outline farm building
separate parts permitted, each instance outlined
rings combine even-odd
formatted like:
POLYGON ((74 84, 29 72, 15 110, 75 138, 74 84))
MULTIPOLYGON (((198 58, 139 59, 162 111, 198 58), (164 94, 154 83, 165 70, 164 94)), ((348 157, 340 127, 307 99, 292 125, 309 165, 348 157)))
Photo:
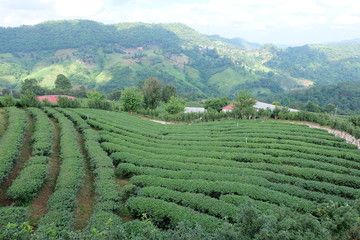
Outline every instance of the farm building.
POLYGON ((185 107, 184 112, 185 113, 202 113, 206 112, 206 109, 205 108, 197 107, 185 107))
MULTIPOLYGON (((265 110, 269 108, 270 110, 274 110, 277 106, 272 104, 266 103, 259 101, 256 100, 256 103, 254 104, 254 108, 258 110, 260 109, 264 109, 265 110)), ((221 108, 222 110, 222 112, 228 112, 233 110, 235 105, 231 104, 221 108)), ((300 110, 288 108, 289 111, 292 112, 297 112, 300 110)))
POLYGON ((59 97, 65 97, 69 99, 75 99, 74 97, 66 95, 45 95, 43 96, 39 96, 37 97, 38 101, 44 101, 45 99, 50 102, 53 103, 57 103, 59 97))

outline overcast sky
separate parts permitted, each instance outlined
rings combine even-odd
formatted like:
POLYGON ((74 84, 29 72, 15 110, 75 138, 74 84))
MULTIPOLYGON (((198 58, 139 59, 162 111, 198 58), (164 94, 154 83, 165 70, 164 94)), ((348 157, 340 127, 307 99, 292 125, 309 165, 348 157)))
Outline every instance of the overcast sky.
POLYGON ((0 26, 8 26, 31 25, 48 20, 67 19, 89 19, 109 24, 123 22, 137 22, 160 23, 178 22, 183 23, 205 34, 217 34, 228 38, 239 37, 254 42, 293 45, 302 45, 310 43, 328 42, 360 38, 360 0, 0 0, 0 26))

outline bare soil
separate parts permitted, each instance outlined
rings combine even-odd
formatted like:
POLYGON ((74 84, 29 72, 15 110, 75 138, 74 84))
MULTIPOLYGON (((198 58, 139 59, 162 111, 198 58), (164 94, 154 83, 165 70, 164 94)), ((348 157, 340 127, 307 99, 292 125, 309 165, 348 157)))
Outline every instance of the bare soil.
POLYGON ((7 189, 11 186, 13 182, 17 177, 23 168, 26 162, 30 157, 32 155, 31 140, 32 134, 34 130, 34 119, 30 117, 29 113, 27 116, 28 118, 28 124, 23 142, 23 146, 18 159, 13 168, 10 172, 5 180, 2 184, 0 188, 0 206, 9 206, 15 204, 13 199, 10 199, 6 197, 7 189))
POLYGON ((54 124, 53 145, 53 153, 50 160, 49 165, 49 175, 42 188, 40 189, 39 194, 32 202, 30 205, 29 214, 29 221, 32 226, 36 226, 42 217, 48 212, 48 208, 47 203, 54 191, 56 183, 57 178, 59 174, 61 164, 60 157, 60 129, 59 125, 53 118, 52 120, 54 124))
POLYGON ((0 108, 0 139, 1 137, 5 132, 7 128, 8 120, 8 118, 3 108, 0 108))
POLYGON ((81 134, 78 133, 77 139, 83 155, 85 162, 84 168, 85 176, 84 174, 83 184, 78 194, 77 199, 78 204, 75 210, 74 215, 74 224, 73 226, 75 230, 80 230, 85 228, 88 224, 90 218, 91 218, 95 204, 96 204, 96 198, 94 182, 94 176, 90 165, 90 161, 84 145, 84 140, 81 134))
MULTIPOLYGON (((126 201, 124 199, 121 204, 119 214, 118 212, 119 217, 121 217, 125 222, 132 221, 133 219, 131 215, 125 205, 126 201)), ((116 181, 120 188, 120 189, 125 186, 131 184, 129 180, 130 179, 124 178, 117 178, 116 181)))

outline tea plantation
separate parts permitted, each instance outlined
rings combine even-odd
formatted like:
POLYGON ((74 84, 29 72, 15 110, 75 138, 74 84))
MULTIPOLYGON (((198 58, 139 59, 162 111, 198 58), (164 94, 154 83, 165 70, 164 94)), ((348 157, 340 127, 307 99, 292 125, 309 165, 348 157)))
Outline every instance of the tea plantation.
POLYGON ((91 109, 31 108, 25 109, 5 108, 1 116, 7 127, 0 135, 0 239, 222 239, 359 239, 360 181, 360 152, 356 146, 347 143, 323 130, 310 128, 306 126, 271 120, 231 120, 190 124, 160 124, 125 113, 91 109))

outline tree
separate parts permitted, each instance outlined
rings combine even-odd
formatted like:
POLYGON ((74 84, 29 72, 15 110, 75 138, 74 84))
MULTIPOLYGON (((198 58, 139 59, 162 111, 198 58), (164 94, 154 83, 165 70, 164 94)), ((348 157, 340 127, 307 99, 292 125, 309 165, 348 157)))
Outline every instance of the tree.
POLYGON ((253 107, 256 101, 255 100, 249 93, 245 91, 242 91, 237 94, 237 100, 234 104, 234 111, 236 115, 237 115, 241 118, 245 119, 254 117, 254 116, 256 112, 255 108, 253 107))
POLYGON ((166 105, 165 103, 165 109, 168 113, 172 114, 176 114, 184 111, 185 105, 185 103, 183 99, 173 96, 171 96, 169 101, 166 105))
POLYGON ((58 102, 59 107, 64 108, 79 108, 80 106, 80 104, 78 100, 76 99, 70 99, 66 97, 59 97, 58 102))
POLYGON ((39 105, 39 101, 37 99, 35 94, 29 90, 28 90, 23 94, 21 96, 21 102, 23 106, 30 107, 38 107, 39 105))
POLYGON ((323 111, 322 110, 320 106, 310 101, 310 102, 307 103, 305 107, 305 109, 306 111, 319 113, 323 111))
POLYGON ((55 87, 56 89, 71 90, 72 88, 71 82, 70 81, 65 75, 61 74, 60 74, 58 75, 57 76, 55 82, 55 87))
POLYGON ((113 90, 111 93, 107 94, 106 98, 110 100, 113 100, 118 101, 120 99, 121 95, 121 91, 119 90, 113 90))
POLYGON ((146 108, 155 109, 158 105, 162 98, 162 82, 156 78, 148 78, 144 83, 142 87, 142 89, 144 96, 144 100, 146 108))
POLYGON ((88 98, 87 104, 89 108, 102 109, 107 110, 111 110, 112 108, 112 106, 110 102, 104 100, 105 98, 105 97, 102 93, 95 91, 91 92, 89 92, 86 94, 88 98))
POLYGON ((213 109, 219 111, 221 111, 221 108, 229 104, 229 101, 227 97, 224 97, 220 98, 216 98, 210 99, 205 102, 205 109, 213 109))
POLYGON ((140 90, 138 88, 134 87, 130 87, 123 90, 121 94, 121 99, 125 111, 132 112, 137 110, 143 106, 144 102, 144 96, 140 90))
POLYGON ((176 87, 171 83, 169 84, 167 84, 162 90, 162 100, 166 103, 170 100, 171 96, 176 96, 176 87))
POLYGON ((23 94, 27 91, 31 91, 33 93, 37 95, 40 95, 44 93, 44 89, 41 87, 40 86, 38 81, 34 78, 29 78, 31 79, 25 79, 21 84, 21 93, 23 94))
POLYGON ((1 102, 4 107, 12 107, 16 105, 16 101, 12 96, 8 95, 4 97, 3 97, 1 102))

